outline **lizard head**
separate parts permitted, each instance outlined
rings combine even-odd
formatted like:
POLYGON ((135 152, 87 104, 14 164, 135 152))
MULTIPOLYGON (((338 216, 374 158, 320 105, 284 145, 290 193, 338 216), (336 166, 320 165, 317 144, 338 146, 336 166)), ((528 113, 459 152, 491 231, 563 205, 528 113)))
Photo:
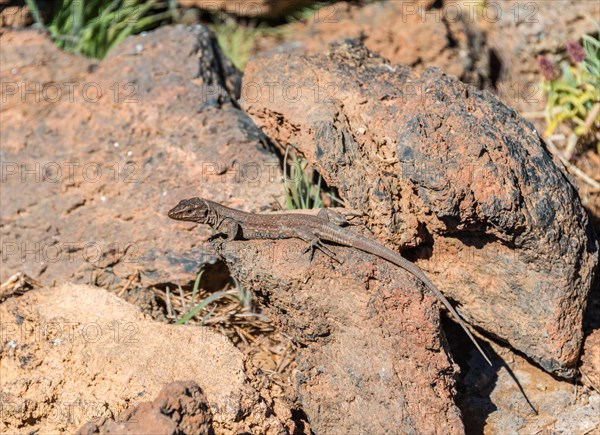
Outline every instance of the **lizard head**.
POLYGON ((209 215, 209 207, 207 202, 203 199, 196 197, 182 200, 175 207, 168 212, 168 216, 172 219, 176 220, 197 222, 198 223, 207 223, 208 213, 209 215))

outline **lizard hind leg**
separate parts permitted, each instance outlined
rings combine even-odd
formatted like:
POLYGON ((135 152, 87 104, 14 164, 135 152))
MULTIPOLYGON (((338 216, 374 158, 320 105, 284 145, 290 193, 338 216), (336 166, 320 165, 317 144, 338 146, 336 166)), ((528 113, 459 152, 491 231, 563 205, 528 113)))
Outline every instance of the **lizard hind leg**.
POLYGON ((323 253, 339 263, 340 262, 335 253, 325 245, 321 241, 318 236, 309 231, 297 231, 296 233, 297 237, 303 240, 308 243, 307 247, 304 249, 303 254, 310 252, 310 256, 311 262, 314 257, 314 253, 317 249, 323 252, 323 253))

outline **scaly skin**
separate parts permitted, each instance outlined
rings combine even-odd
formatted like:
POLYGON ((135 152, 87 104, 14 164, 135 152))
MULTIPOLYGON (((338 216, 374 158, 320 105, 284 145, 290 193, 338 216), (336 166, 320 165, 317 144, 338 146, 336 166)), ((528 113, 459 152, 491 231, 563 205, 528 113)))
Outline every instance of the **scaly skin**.
POLYGON ((468 329, 455 309, 419 267, 404 258, 398 253, 376 242, 333 223, 321 215, 328 216, 324 208, 318 216, 295 213, 265 215, 249 213, 226 207, 218 203, 200 198, 190 198, 182 201, 168 213, 169 217, 176 220, 189 221, 209 225, 217 231, 226 235, 230 240, 239 239, 244 240, 298 238, 308 242, 311 249, 318 249, 335 258, 333 252, 320 242, 327 241, 355 248, 386 260, 398 266, 412 274, 423 282, 443 304, 450 312, 463 329, 487 362, 492 365, 491 361, 468 329))

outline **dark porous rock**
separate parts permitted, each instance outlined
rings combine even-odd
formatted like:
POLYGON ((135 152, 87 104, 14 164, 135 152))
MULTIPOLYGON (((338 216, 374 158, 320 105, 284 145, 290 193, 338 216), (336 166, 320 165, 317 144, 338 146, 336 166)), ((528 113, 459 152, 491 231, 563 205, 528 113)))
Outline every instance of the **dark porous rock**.
POLYGON ((100 424, 93 422, 88 422, 75 433, 79 435, 106 434, 142 434, 173 435, 182 433, 210 435, 215 434, 212 423, 213 417, 208 404, 207 399, 198 385, 192 381, 183 382, 177 381, 166 385, 152 402, 144 402, 131 406, 122 412, 115 420, 109 419, 100 424))
POLYGON ((243 107, 282 149, 291 144, 315 166, 330 186, 336 187, 348 206, 367 214, 372 233, 382 242, 399 249, 424 270, 447 296, 457 302, 459 311, 471 324, 506 342, 558 376, 572 377, 582 342, 582 317, 598 258, 598 243, 579 197, 559 164, 553 160, 532 125, 488 92, 479 92, 434 68, 419 74, 408 68, 394 65, 366 49, 361 43, 353 40, 332 46, 328 53, 311 56, 276 54, 253 61, 246 68, 242 90, 243 107))

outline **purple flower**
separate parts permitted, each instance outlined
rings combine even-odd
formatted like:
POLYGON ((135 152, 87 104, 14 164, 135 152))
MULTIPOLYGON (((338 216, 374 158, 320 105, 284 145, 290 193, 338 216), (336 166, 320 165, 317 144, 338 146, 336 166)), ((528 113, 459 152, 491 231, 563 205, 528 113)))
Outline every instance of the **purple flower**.
POLYGON ((582 46, 576 41, 571 40, 567 42, 566 47, 567 52, 570 59, 573 64, 577 64, 586 58, 585 52, 582 46))
POLYGON ((552 63, 548 57, 540 55, 538 57, 538 61, 539 67, 544 77, 548 81, 553 81, 556 77, 556 72, 552 63))

